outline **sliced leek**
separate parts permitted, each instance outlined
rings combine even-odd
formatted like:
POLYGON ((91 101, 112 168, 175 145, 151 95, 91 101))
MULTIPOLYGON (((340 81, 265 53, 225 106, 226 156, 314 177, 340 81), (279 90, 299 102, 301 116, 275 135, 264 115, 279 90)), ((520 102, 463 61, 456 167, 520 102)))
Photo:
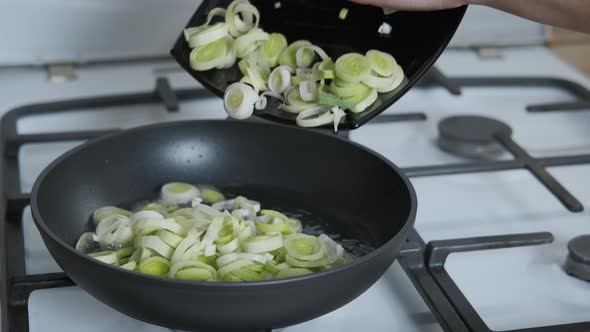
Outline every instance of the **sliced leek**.
POLYGON ((260 49, 260 53, 264 58, 270 67, 274 67, 278 65, 279 61, 279 56, 284 49, 288 46, 286 37, 279 33, 273 33, 268 36, 268 38, 265 42, 261 44, 260 49))
POLYGON ((315 127, 325 125, 334 122, 334 117, 330 110, 330 106, 322 105, 318 105, 307 109, 298 114, 296 121, 299 126, 304 127, 315 127))
POLYGON ((226 39, 223 38, 216 41, 193 49, 189 55, 190 63, 191 68, 196 71, 204 71, 212 69, 222 65, 224 62, 226 53, 228 52, 228 44, 226 39))
POLYGON ((147 274, 158 276, 163 276, 167 275, 170 269, 170 262, 166 259, 162 257, 157 256, 153 256, 145 259, 140 262, 137 268, 140 272, 147 274))
POLYGON ((201 191, 201 196, 204 202, 210 204, 225 200, 225 199, 224 195, 220 192, 216 190, 209 188, 203 188, 201 191))
POLYGON ((248 253, 263 253, 271 251, 283 247, 283 239, 281 234, 273 234, 269 235, 252 236, 244 240, 243 247, 244 251, 248 253))
POLYGON ((314 261, 322 259, 325 255, 326 251, 322 241, 318 237, 299 233, 297 234, 293 234, 285 237, 284 242, 284 246, 287 252, 287 254, 299 260, 308 261, 314 261))
POLYGON ((225 109, 229 116, 235 119, 245 119, 251 116, 254 110, 254 104, 258 98, 257 94, 251 86, 243 83, 232 83, 226 90, 224 96, 224 103, 225 109))
MULTIPOLYGON (((294 70, 298 67, 297 62, 297 53, 300 48, 306 46, 312 46, 311 42, 304 40, 299 40, 294 42, 284 49, 279 56, 278 60, 280 65, 289 67, 294 70)), ((304 68, 309 66, 313 62, 314 54, 312 50, 307 50, 302 54, 300 63, 302 64, 304 68)))
POLYGON ((301 276, 313 273, 311 270, 303 268, 286 268, 288 269, 281 270, 276 274, 276 278, 278 279, 282 279, 301 276))
POLYGON ((118 263, 118 259, 115 252, 108 251, 104 251, 102 252, 90 253, 89 256, 95 259, 107 264, 111 264, 115 265, 118 263))
POLYGON ((291 83, 291 79, 292 69, 287 66, 279 66, 274 69, 269 76, 268 82, 268 86, 270 91, 281 94, 285 92, 291 83))
POLYGON ((252 5, 246 0, 236 0, 231 3, 226 10, 225 20, 230 34, 235 37, 239 37, 241 35, 246 33, 252 29, 257 27, 259 22, 260 16, 259 12, 256 7, 252 5))
POLYGON ((258 28, 254 28, 247 33, 235 39, 233 46, 233 50, 237 58, 243 58, 252 52, 261 44, 269 39, 269 34, 258 28))
POLYGON ((329 57, 325 51, 319 47, 314 45, 309 45, 301 47, 296 51, 295 56, 297 67, 302 68, 306 68, 310 66, 313 62, 316 52, 320 57, 323 62, 324 61, 329 59, 329 57))
POLYGON ((166 183, 161 189, 161 196, 164 202, 174 204, 185 204, 190 202, 193 198, 198 197, 200 193, 196 186, 189 184, 181 182, 166 183))
POLYGON ((314 80, 303 80, 299 85, 299 96, 300 94, 302 100, 308 102, 313 102, 317 100, 319 94, 319 90, 318 86, 314 80))
POLYGON ((357 53, 349 53, 344 55, 337 59, 335 63, 335 73, 336 77, 348 82, 353 82, 351 83, 362 81, 370 76, 371 70, 371 65, 365 56, 357 53))
MULTIPOLYGON (((335 131, 346 114, 344 109, 355 113, 365 112, 378 98, 378 93, 387 93, 393 91, 403 82, 404 76, 403 71, 393 56, 378 50, 369 50, 365 54, 351 53, 342 55, 334 62, 323 49, 307 40, 298 40, 289 44, 285 36, 279 33, 270 33, 259 28, 260 12, 247 0, 235 0, 226 8, 215 8, 209 12, 206 22, 202 26, 187 28, 184 32, 189 47, 193 49, 189 56, 190 67, 197 71, 204 71, 216 68, 221 70, 231 68, 239 57, 238 67, 243 75, 238 81, 245 85, 238 89, 233 84, 228 87, 224 96, 224 105, 231 118, 244 119, 250 117, 254 111, 266 109, 268 104, 267 96, 271 96, 283 102, 280 107, 283 111, 299 114, 307 110, 305 114, 296 117, 297 125, 309 127, 318 126, 334 123, 335 131), (318 104, 338 108, 327 110, 323 107, 318 108, 318 104), (216 17, 223 17, 225 21, 212 23, 216 17), (272 91, 273 95, 266 93, 260 96, 257 95, 268 90, 272 91)), ((346 20, 349 14, 348 8, 342 8, 338 14, 339 20, 346 20)))
POLYGON ((114 214, 121 215, 128 217, 132 216, 131 215, 131 212, 127 210, 112 206, 105 206, 107 207, 102 207, 98 209, 93 212, 93 220, 95 225, 97 225, 101 220, 114 214))
POLYGON ((194 29, 193 30, 189 29, 185 30, 185 36, 187 39, 188 44, 190 48, 196 48, 222 39, 228 35, 228 26, 224 23, 218 23, 210 26, 194 29))
POLYGON ((288 112, 293 113, 300 113, 305 110, 317 105, 316 103, 312 102, 308 102, 303 100, 300 94, 299 87, 297 86, 292 88, 286 92, 285 104, 282 107, 282 109, 288 112))
POLYGON ((393 75, 396 71, 398 65, 394 57, 387 53, 375 50, 369 50, 365 55, 369 63, 371 69, 379 75, 383 77, 389 77, 393 75))
MULTIPOLYGON (((201 281, 251 282, 294 277, 320 271, 346 263, 344 248, 326 235, 316 236, 302 234, 302 222, 278 210, 262 209, 260 203, 242 196, 226 200, 223 193, 206 186, 199 188, 191 183, 171 182, 161 187, 159 200, 145 203, 132 212, 114 207, 99 208, 91 217, 99 219, 94 232, 84 232, 76 243, 76 249, 103 263, 114 265, 130 271, 182 280, 201 281), (120 239, 124 234, 127 239, 124 243, 110 243, 113 238, 120 239)), ((319 107, 334 120, 341 109, 316 104, 311 110, 319 107)), ((323 88, 323 82, 320 82, 319 89, 323 88)), ((306 116, 307 110, 300 113, 306 116)))

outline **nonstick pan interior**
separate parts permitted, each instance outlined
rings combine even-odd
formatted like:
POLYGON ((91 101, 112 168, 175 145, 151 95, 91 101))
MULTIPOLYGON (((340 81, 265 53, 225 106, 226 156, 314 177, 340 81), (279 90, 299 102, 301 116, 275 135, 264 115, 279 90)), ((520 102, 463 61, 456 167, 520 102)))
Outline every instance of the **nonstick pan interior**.
POLYGON ((164 124, 132 130, 86 144, 62 156, 44 171, 35 184, 32 196, 33 216, 46 244, 56 261, 75 282, 99 300, 130 316, 161 325, 188 330, 276 328, 308 320, 335 309, 358 296, 379 278, 394 260, 414 219, 416 204, 414 192, 406 177, 392 164, 362 147, 338 138, 301 129, 240 122, 214 121, 195 121, 180 123, 164 124), (322 231, 358 241, 353 247, 363 247, 357 253, 365 255, 342 267, 313 275, 279 281, 231 284, 220 282, 185 282, 142 275, 103 264, 76 252, 73 246, 80 234, 88 229, 88 219, 93 210, 101 206, 125 204, 138 200, 154 198, 159 187, 164 183, 175 180, 216 185, 223 189, 261 201, 264 206, 280 208, 293 213, 303 208, 303 221, 320 226, 322 231), (304 215, 311 211, 312 217, 304 215))

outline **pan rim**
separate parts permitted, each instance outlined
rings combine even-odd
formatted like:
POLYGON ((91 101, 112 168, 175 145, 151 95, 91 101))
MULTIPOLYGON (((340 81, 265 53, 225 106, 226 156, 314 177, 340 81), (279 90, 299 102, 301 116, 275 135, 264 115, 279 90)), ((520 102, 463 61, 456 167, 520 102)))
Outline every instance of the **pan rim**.
MULTIPOLYGON (((385 250, 389 250, 391 246, 406 229, 413 226, 417 211, 417 196, 415 190, 408 177, 391 161, 375 151, 358 143, 324 132, 308 130, 297 127, 254 122, 219 120, 184 120, 159 123, 135 127, 87 141, 65 152, 45 167, 35 181, 31 194, 30 205, 34 223, 48 236, 55 242, 72 254, 85 261, 106 268, 127 278, 138 278, 155 282, 161 282, 170 287, 204 287, 208 288, 247 287, 253 288, 275 286, 317 278, 325 277, 367 262, 385 250), (394 170, 404 183, 410 196, 410 209, 404 224, 397 233, 380 246, 366 255, 356 258, 351 262, 335 268, 302 276, 283 279, 250 282, 198 281, 189 281, 160 277, 123 269, 119 267, 104 263, 78 251, 73 246, 62 239, 51 230, 42 217, 38 207, 39 189, 47 175, 60 164, 81 150, 119 136, 130 135, 138 131, 149 130, 185 125, 206 125, 215 124, 262 127, 275 126, 281 130, 306 131, 308 135, 315 135, 322 136, 352 145, 356 148, 368 153, 377 158, 394 170)), ((68 275, 67 271, 62 271, 68 275)))

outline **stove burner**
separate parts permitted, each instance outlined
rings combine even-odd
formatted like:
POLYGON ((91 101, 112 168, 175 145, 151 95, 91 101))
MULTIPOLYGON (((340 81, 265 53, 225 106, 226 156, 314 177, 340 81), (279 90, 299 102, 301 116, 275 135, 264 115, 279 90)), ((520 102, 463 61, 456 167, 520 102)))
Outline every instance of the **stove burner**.
POLYGON ((566 260, 565 269, 567 273, 573 276, 586 281, 590 281, 590 235, 582 235, 584 236, 579 236, 571 240, 568 244, 569 255, 566 260))
POLYGON ((509 136, 512 134, 511 128, 505 123, 487 117, 479 116, 453 116, 444 119, 439 122, 438 129, 439 131, 438 144, 440 148, 450 153, 464 157, 474 158, 489 159, 496 157, 505 151, 494 137, 494 134, 503 134, 509 136))

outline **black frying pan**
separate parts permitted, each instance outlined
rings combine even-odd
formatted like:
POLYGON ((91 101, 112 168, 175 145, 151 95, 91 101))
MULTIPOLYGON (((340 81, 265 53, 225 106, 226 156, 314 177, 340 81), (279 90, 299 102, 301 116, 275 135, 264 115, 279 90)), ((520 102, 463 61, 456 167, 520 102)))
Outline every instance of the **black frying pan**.
MULTIPOLYGON (((386 16, 380 8, 355 4, 346 0, 249 0, 259 9, 261 16, 260 26, 267 31, 284 33, 290 43, 299 39, 306 39, 321 47, 334 59, 345 53, 352 52, 364 53, 371 49, 377 49, 392 54, 404 70, 407 79, 395 90, 385 94, 380 94, 376 102, 363 113, 350 113, 339 126, 344 129, 352 129, 357 128, 387 109, 417 83, 438 58, 453 36, 466 10, 466 6, 449 10, 425 12, 398 12, 386 16), (391 33, 386 35, 378 33, 379 28, 385 22, 392 27, 391 33), (339 20, 338 15, 342 8, 349 8, 349 13, 346 20, 339 20), (275 7, 275 3, 280 3, 280 8, 275 7)), ((203 72, 197 72, 191 69, 189 63, 190 50, 181 32, 171 51, 172 55, 181 66, 205 87, 221 97, 229 84, 236 82, 242 77, 237 65, 227 70, 211 70, 203 72)), ((271 97, 265 110, 256 111, 255 115, 274 121, 295 125, 296 114, 285 112, 278 108, 279 102, 271 97)), ((199 26, 204 23, 210 10, 216 7, 227 7, 232 0, 204 0, 185 27, 199 26)))
POLYGON ((102 302, 129 316, 159 325, 186 330, 208 331, 215 329, 251 330, 283 327, 309 320, 341 307, 358 296, 378 280, 395 259, 413 224, 416 212, 416 196, 410 183, 397 167, 379 155, 357 144, 335 137, 298 128, 230 121, 194 121, 162 124, 130 130, 81 145, 60 157, 44 170, 34 185, 31 201, 33 217, 47 247, 56 261, 75 283, 102 302), (327 234, 336 233, 375 249, 346 265, 324 272, 285 280, 243 283, 178 281, 131 272, 102 263, 76 251, 73 247, 80 234, 89 228, 89 217, 94 209, 102 206, 122 204, 155 197, 161 184, 175 180, 216 185, 223 189, 261 201, 265 207, 288 210, 303 209, 311 211, 315 218, 302 221, 319 225, 327 234))

